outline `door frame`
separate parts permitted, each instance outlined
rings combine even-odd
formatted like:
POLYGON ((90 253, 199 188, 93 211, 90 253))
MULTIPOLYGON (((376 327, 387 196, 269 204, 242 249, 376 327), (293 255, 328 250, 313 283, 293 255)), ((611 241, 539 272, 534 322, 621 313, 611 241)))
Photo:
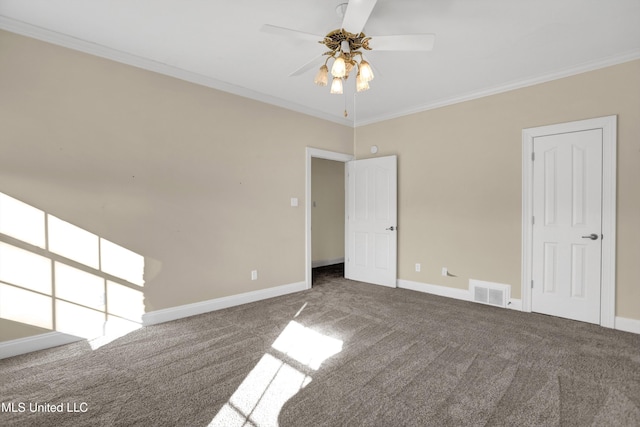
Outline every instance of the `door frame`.
MULTIPOLYGON (((306 147, 306 167, 305 190, 305 285, 306 289, 311 289, 312 285, 312 243, 311 220, 312 207, 311 192, 311 184, 312 180, 311 171, 312 158, 317 158, 342 162, 342 164, 355 159, 353 155, 325 150, 310 147, 306 147)), ((346 198, 346 171, 345 169, 345 200, 346 198)))
POLYGON ((531 283, 532 279, 533 211, 533 145, 535 137, 597 129, 602 129, 603 141, 602 214, 602 238, 600 324, 602 327, 615 328, 615 302, 616 280, 615 274, 616 258, 616 188, 617 166, 617 115, 603 117, 524 129, 522 131, 522 279, 521 286, 522 312, 532 312, 532 298, 531 283))

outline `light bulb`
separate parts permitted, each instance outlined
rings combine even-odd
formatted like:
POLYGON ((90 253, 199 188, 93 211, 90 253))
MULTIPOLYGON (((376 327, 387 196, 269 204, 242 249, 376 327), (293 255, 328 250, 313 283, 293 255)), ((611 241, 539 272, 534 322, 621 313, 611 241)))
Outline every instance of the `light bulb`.
POLYGON ((342 79, 337 77, 335 77, 332 82, 330 94, 342 94, 343 92, 343 88, 342 79))

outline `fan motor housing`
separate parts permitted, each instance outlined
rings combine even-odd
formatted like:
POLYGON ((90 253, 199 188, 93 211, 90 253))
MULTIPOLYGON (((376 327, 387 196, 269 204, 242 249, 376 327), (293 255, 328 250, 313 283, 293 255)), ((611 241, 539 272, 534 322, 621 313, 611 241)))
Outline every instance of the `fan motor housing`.
POLYGON ((323 44, 332 51, 336 51, 342 47, 343 42, 348 42, 350 52, 351 51, 355 51, 359 49, 371 50, 368 44, 370 37, 368 37, 362 32, 358 34, 351 33, 342 29, 336 29, 326 35, 324 39, 318 43, 323 44))

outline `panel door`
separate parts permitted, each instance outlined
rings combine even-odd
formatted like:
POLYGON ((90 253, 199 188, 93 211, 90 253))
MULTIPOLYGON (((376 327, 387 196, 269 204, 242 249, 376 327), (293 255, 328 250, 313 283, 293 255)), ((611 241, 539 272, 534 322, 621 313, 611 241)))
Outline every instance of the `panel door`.
POLYGON ((379 157, 348 162, 346 245, 345 277, 364 282, 392 287, 396 287, 397 257, 397 160, 396 156, 379 157))
POLYGON ((532 311, 582 321, 599 324, 600 319, 601 264, 602 196, 602 129, 589 130, 538 137, 534 138, 533 193, 533 256, 532 311))

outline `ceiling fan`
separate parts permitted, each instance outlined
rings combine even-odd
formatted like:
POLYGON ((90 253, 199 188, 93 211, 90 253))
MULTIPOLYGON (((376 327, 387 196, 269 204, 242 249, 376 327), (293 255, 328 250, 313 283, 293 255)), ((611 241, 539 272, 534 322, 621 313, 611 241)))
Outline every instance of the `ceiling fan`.
POLYGON ((412 34, 402 35, 368 36, 363 33, 364 27, 378 0, 352 0, 340 4, 336 8, 338 15, 343 17, 341 27, 328 33, 324 36, 266 24, 261 27, 262 32, 313 42, 317 42, 326 46, 328 50, 293 72, 289 76, 298 76, 317 66, 326 55, 325 63, 320 68, 314 80, 317 85, 328 86, 329 75, 328 62, 333 59, 331 71, 332 79, 331 94, 343 94, 343 81, 347 80, 352 71, 356 69, 356 88, 358 92, 369 89, 369 83, 374 77, 373 71, 370 65, 363 57, 363 51, 431 51, 435 41, 435 34, 412 34))

